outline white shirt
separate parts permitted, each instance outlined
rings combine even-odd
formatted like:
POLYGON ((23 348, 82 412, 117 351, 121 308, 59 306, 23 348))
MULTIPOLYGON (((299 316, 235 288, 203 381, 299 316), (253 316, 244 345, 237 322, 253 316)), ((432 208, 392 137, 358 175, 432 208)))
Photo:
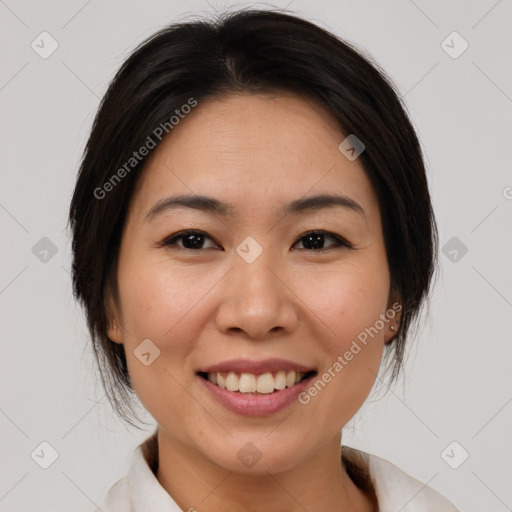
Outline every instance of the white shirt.
MULTIPOLYGON (((364 489, 373 489, 378 501, 379 512, 459 512, 450 502, 436 491, 410 476, 388 461, 374 455, 346 446, 342 446, 342 460, 348 473, 358 486, 364 489)), ((158 452, 157 437, 155 433, 135 449, 127 476, 120 479, 109 490, 101 505, 101 512, 182 512, 182 510, 161 485, 154 474, 158 463, 158 452)))

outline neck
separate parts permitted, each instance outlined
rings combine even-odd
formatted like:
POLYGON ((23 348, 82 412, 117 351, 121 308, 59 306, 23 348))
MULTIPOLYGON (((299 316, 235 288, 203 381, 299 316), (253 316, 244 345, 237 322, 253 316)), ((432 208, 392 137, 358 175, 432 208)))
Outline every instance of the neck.
POLYGON ((332 439, 319 451, 296 467, 279 473, 267 473, 258 475, 238 473, 222 468, 200 454, 179 442, 162 429, 158 429, 158 455, 159 461, 156 477, 162 486, 183 510, 191 511, 210 512, 228 509, 233 512, 249 512, 258 511, 277 512, 283 510, 317 512, 328 510, 344 512, 377 512, 377 506, 374 498, 366 494, 356 486, 347 473, 341 461, 341 433, 332 439))

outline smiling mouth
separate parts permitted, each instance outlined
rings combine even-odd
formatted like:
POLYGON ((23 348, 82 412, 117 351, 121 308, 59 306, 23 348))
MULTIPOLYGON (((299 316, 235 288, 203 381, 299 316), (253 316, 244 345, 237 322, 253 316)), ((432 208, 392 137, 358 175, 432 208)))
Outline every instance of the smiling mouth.
POLYGON ((309 378, 313 377, 318 374, 316 370, 312 370, 305 373, 293 371, 282 371, 268 372, 257 375, 252 373, 226 372, 196 372, 200 377, 223 389, 237 393, 258 395, 259 394, 271 394, 293 386, 309 378))

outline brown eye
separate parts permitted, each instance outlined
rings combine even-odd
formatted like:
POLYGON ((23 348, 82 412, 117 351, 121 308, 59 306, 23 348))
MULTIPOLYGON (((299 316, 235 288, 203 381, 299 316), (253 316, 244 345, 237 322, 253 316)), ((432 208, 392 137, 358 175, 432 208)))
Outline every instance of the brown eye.
MULTIPOLYGON (((162 245, 167 247, 168 246, 176 245, 184 249, 191 250, 199 250, 204 248, 203 246, 206 240, 213 240, 207 234, 201 231, 195 230, 187 230, 176 234, 165 240, 162 245), (181 244, 177 243, 182 240, 181 244)), ((218 247, 215 243, 213 247, 218 247)))
POLYGON ((351 248, 352 246, 347 241, 336 235, 325 231, 318 230, 306 233, 300 237, 299 241, 302 241, 303 249, 301 250, 311 250, 315 251, 328 249, 338 247, 344 247, 351 248), (323 247, 325 243, 326 238, 334 240, 334 243, 327 247, 323 247))

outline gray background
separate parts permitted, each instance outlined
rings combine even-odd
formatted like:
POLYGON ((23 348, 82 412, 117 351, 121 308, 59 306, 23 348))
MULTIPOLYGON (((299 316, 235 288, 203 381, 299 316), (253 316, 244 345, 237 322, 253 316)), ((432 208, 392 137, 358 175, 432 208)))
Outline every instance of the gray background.
MULTIPOLYGON (((511 0, 453 1, 334 1, 312 2, 286 0, 272 5, 291 9, 369 51, 399 86, 424 145, 441 239, 441 271, 427 318, 412 345, 404 379, 386 395, 374 393, 344 431, 344 443, 384 457, 450 498, 463 512, 512 510, 512 400, 511 371, 512 245, 511 241, 512 177, 510 170, 512 133, 511 0), (470 456, 457 470, 450 467, 440 454, 455 440, 470 456), (440 44, 455 30, 469 43, 469 48, 457 58, 450 57, 440 44)), ((65 228, 67 211, 80 158, 98 103, 115 71, 135 45, 166 23, 230 7, 264 4, 194 1, 24 1, 0 0, 1 71, 0 76, 1 183, 0 198, 1 256, 0 264, 1 362, 0 426, 1 434, 0 511, 89 511, 97 506, 112 483, 126 473, 132 451, 154 428, 139 432, 122 424, 111 412, 98 379, 82 313, 72 299, 70 280, 70 242, 65 228), (30 47, 42 31, 48 31, 60 46, 45 60, 30 47), (59 457, 48 469, 43 469, 30 457, 35 448, 47 458, 50 451, 38 447, 44 440, 54 447, 59 457), (56 254, 41 252, 48 244, 46 237, 55 245, 56 254)), ((449 451, 451 465, 461 461, 461 448, 449 451)), ((460 39, 447 39, 452 53, 462 48, 460 39)))

